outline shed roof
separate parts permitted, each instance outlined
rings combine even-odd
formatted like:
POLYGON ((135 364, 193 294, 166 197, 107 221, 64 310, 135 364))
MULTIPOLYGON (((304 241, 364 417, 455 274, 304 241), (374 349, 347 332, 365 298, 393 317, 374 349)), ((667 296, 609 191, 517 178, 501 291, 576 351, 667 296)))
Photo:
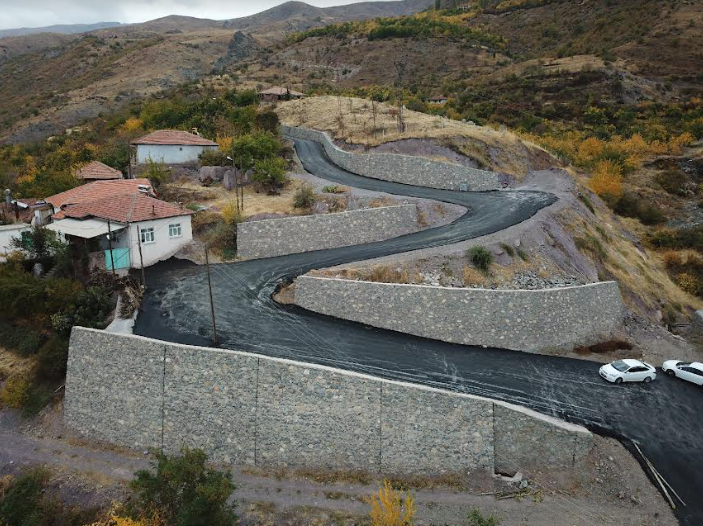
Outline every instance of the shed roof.
POLYGON ((131 142, 135 145, 170 145, 193 146, 218 146, 218 143, 209 140, 202 137, 185 131, 175 130, 158 130, 131 142))
POLYGON ((122 179, 123 175, 121 171, 112 168, 98 161, 94 161, 85 165, 76 172, 76 177, 87 180, 105 180, 122 179))
POLYGON ((283 87, 272 87, 268 89, 260 92, 260 95, 267 95, 286 96, 288 93, 292 96, 302 97, 304 94, 300 92, 296 91, 283 87))

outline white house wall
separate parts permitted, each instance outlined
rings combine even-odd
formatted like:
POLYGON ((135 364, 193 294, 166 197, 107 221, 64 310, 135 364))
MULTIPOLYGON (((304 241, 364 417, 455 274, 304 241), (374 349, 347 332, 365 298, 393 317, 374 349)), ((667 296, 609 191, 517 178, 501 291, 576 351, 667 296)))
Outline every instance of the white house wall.
POLYGON ((137 145, 137 164, 143 164, 147 163, 149 159, 166 164, 184 164, 197 162, 200 156, 204 151, 217 148, 217 146, 171 145, 137 145))
POLYGON ((0 256, 6 255, 12 252, 11 242, 12 238, 20 238, 23 231, 29 231, 30 229, 29 225, 23 224, 17 224, 15 225, 6 225, 0 226, 0 256))
POLYGON ((192 241, 192 234, 191 215, 182 216, 130 224, 128 229, 121 235, 113 245, 113 248, 119 248, 130 247, 131 268, 141 268, 138 242, 140 229, 154 227, 155 241, 151 243, 142 243, 142 254, 144 266, 147 267, 172 256, 186 244, 192 241), (169 224, 180 223, 182 234, 180 238, 169 238, 169 224))

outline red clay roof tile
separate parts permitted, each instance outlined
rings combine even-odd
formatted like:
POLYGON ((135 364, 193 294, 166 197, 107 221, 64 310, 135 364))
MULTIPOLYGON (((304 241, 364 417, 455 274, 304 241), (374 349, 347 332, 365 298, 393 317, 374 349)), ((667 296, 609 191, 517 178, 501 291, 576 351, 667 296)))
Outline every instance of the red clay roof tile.
POLYGON ((175 130, 159 130, 147 135, 133 141, 132 144, 137 145, 176 145, 199 146, 218 146, 217 143, 188 132, 175 130))
POLYGON ((107 180, 122 179, 123 175, 121 171, 117 170, 97 161, 93 161, 80 168, 76 173, 76 177, 87 180, 107 180))

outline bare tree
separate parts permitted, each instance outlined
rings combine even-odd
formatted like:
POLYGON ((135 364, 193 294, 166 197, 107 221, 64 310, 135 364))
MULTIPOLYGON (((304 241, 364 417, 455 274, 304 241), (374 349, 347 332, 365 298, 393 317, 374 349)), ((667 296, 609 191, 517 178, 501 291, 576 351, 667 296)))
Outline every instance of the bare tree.
POLYGON ((406 72, 408 60, 407 55, 403 55, 400 60, 394 62, 396 70, 396 78, 395 82, 398 111, 396 116, 397 120, 398 133, 404 133, 406 128, 404 119, 403 106, 403 83, 406 72))

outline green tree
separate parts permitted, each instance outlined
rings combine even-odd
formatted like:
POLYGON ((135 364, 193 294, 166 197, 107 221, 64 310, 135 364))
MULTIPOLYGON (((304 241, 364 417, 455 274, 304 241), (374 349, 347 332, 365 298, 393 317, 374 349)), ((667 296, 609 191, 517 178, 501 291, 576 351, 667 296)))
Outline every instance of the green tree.
POLYGON ((138 517, 149 517, 156 513, 163 518, 165 524, 173 526, 229 526, 235 524, 234 506, 226 503, 235 489, 231 473, 214 470, 207 466, 207 456, 202 450, 183 448, 180 456, 169 456, 161 452, 155 452, 156 460, 152 464, 152 470, 139 470, 130 485, 134 498, 130 505, 132 514, 138 517))
POLYGON ((236 163, 241 170, 245 171, 255 166, 258 161, 273 158, 281 148, 281 144, 278 138, 270 132, 260 131, 256 131, 249 134, 246 134, 236 139, 233 144, 233 152, 236 163))
POLYGON ((252 181, 260 185, 270 194, 277 194, 287 180, 285 173, 286 169, 286 160, 274 157, 256 161, 254 174, 251 178, 252 181))
POLYGON ((21 252, 29 259, 36 260, 45 260, 53 257, 58 254, 64 260, 68 251, 68 245, 59 238, 57 233, 42 226, 34 225, 29 232, 24 232, 21 237, 12 238, 11 243, 11 247, 21 252))
POLYGON ((146 178, 158 189, 163 184, 168 182, 170 178, 170 171, 165 167, 164 163, 155 161, 149 157, 147 160, 147 166, 145 171, 141 175, 146 178))

